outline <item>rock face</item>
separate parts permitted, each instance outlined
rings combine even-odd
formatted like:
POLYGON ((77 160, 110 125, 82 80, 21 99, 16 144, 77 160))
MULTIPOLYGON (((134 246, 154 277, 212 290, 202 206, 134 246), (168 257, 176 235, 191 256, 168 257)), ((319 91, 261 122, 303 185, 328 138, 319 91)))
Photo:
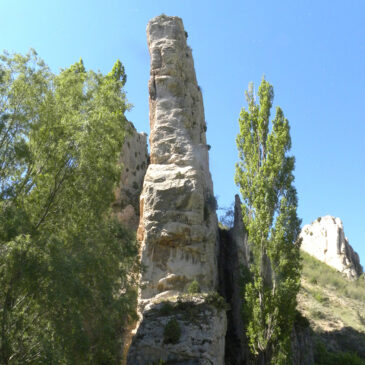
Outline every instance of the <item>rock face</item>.
POLYGON ((298 322, 294 325, 291 337, 292 359, 292 365, 314 365, 314 353, 313 338, 309 324, 305 326, 301 326, 298 322))
POLYGON ((329 215, 319 218, 310 224, 303 227, 300 236, 302 239, 302 244, 301 248, 306 252, 330 266, 343 273, 350 279, 356 279, 362 274, 363 270, 360 263, 358 254, 353 250, 344 234, 343 224, 340 218, 335 218, 329 215))
POLYGON ((243 306, 243 286, 242 279, 243 271, 248 269, 250 255, 248 246, 247 233, 243 223, 240 198, 237 194, 235 197, 234 216, 234 225, 230 230, 220 229, 219 276, 219 290, 222 295, 230 306, 230 311, 227 312, 227 328, 225 354, 225 365, 242 365, 247 363, 249 351, 247 338, 245 334, 246 330, 244 326, 242 314, 243 306))
POLYGON ((151 57, 151 69, 149 85, 150 103, 150 161, 144 181, 140 202, 141 216, 137 236, 141 244, 141 262, 145 269, 141 276, 141 288, 139 296, 139 306, 141 320, 128 355, 128 364, 135 365, 152 363, 161 359, 176 364, 223 364, 226 323, 225 310, 217 308, 205 301, 205 295, 196 298, 189 296, 187 306, 204 308, 205 319, 188 320, 174 311, 167 316, 160 314, 159 308, 161 301, 165 305, 181 301, 192 282, 197 282, 202 293, 216 290, 218 285, 217 260, 218 254, 218 230, 215 201, 208 159, 208 147, 205 136, 206 126, 201 91, 197 84, 191 50, 186 43, 187 36, 180 18, 161 15, 151 20, 147 27, 148 45, 151 57), (173 343, 165 340, 163 335, 169 321, 175 319, 180 335, 177 341, 173 343))
POLYGON ((129 125, 129 131, 122 149, 120 162, 123 167, 119 186, 115 192, 115 200, 113 204, 113 212, 121 223, 132 230, 136 232, 139 222, 139 199, 142 189, 144 177, 149 163, 149 158, 147 148, 147 135, 144 133, 138 133, 131 122, 129 125))
POLYGON ((200 365, 223 364, 226 323, 226 315, 224 310, 217 308, 213 305, 206 302, 206 297, 201 294, 189 297, 181 298, 175 297, 160 303, 156 303, 144 310, 143 317, 132 343, 128 356, 127 364, 133 365, 148 364, 158 364, 161 359, 165 364, 176 365, 200 365), (173 322, 176 326, 169 326, 173 322))

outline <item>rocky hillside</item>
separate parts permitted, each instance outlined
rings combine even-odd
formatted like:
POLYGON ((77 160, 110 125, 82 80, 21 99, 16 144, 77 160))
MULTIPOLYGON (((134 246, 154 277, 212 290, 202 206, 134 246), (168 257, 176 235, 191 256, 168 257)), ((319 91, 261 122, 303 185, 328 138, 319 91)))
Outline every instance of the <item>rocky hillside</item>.
POLYGON ((298 297, 300 313, 308 319, 312 330, 317 364, 365 364, 365 282, 363 276, 355 280, 350 281, 341 273, 306 253, 302 251, 303 261, 302 287, 298 297), (330 356, 331 352, 340 352, 348 354, 335 355, 337 360, 326 362, 320 357, 325 353, 328 361, 330 356), (339 360, 340 356, 349 358, 344 362, 339 360), (353 355, 348 353, 356 353, 363 362, 353 355))

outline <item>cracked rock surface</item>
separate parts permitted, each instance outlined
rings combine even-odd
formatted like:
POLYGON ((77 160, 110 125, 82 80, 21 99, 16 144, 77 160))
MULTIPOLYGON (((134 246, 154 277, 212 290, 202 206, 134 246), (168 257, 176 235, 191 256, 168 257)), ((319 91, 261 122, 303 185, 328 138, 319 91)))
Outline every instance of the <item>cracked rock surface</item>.
POLYGON ((150 122, 150 164, 145 175, 142 193, 140 199, 140 220, 137 237, 141 244, 141 262, 145 269, 141 276, 141 289, 139 295, 139 309, 141 316, 128 356, 128 364, 147 364, 161 360, 174 360, 176 364, 223 364, 224 352, 224 338, 226 330, 226 311, 209 307, 203 324, 199 322, 199 318, 191 323, 184 321, 176 314, 175 318, 181 329, 181 335, 178 341, 167 346, 162 339, 166 317, 159 317, 156 307, 162 301, 170 301, 186 292, 192 282, 197 281, 201 292, 209 292, 217 290, 218 227, 212 181, 209 169, 208 151, 210 147, 206 143, 206 125, 201 91, 197 83, 191 50, 186 43, 187 34, 180 18, 161 15, 151 20, 147 27, 148 45, 151 57, 151 65, 149 86, 150 122))

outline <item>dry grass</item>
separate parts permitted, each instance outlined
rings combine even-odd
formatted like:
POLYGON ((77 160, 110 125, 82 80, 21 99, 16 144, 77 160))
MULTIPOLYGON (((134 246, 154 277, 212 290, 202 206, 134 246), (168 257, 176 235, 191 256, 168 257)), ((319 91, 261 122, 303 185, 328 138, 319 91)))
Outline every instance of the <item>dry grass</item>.
POLYGON ((298 296, 299 309, 309 320, 314 330, 330 331, 336 329, 340 329, 344 327, 351 327, 358 331, 365 333, 365 282, 363 277, 356 281, 350 281, 335 270, 302 251, 303 263, 302 288, 298 296))

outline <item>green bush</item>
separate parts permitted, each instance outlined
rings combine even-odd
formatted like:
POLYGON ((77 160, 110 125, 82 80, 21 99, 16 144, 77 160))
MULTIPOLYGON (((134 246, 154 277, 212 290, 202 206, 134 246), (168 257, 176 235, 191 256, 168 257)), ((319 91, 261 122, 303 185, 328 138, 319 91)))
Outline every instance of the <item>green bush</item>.
POLYGON ((181 330, 180 326, 178 322, 175 318, 172 318, 166 325, 164 329, 163 338, 164 336, 164 343, 167 344, 172 343, 170 344, 175 344, 179 341, 181 334, 181 330))
POLYGON ((321 303, 324 303, 328 301, 328 298, 323 295, 322 293, 318 292, 314 292, 313 295, 314 299, 321 303))
POLYGON ((216 309, 221 310, 229 310, 230 308, 229 304, 225 301, 225 299, 216 292, 210 292, 207 296, 205 302, 208 304, 213 305, 216 309))
POLYGON ((357 354, 348 352, 329 352, 322 343, 318 343, 315 350, 315 365, 365 365, 365 360, 361 359, 357 354))
POLYGON ((187 292, 190 294, 195 294, 200 293, 201 289, 200 290, 200 286, 197 280, 193 280, 188 286, 187 288, 187 292))

